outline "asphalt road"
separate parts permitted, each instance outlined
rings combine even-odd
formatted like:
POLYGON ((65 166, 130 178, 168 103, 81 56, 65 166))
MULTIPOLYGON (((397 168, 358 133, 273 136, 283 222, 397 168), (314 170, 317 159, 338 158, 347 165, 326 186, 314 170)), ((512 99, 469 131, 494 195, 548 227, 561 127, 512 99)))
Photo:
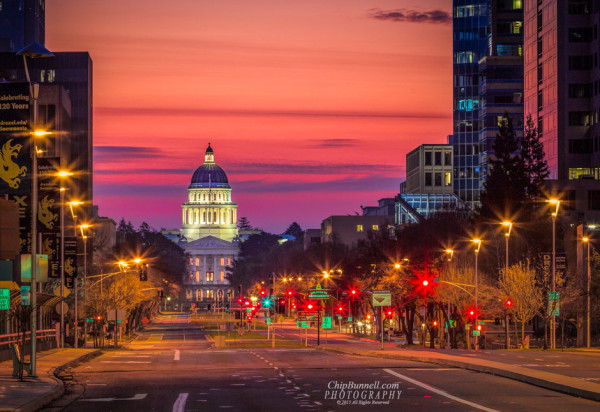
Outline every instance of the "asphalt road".
POLYGON ((112 350, 67 372, 69 393, 45 411, 217 411, 221 410, 244 411, 296 411, 307 410, 330 411, 392 411, 469 411, 473 410, 532 411, 598 410, 598 403, 580 399, 491 375, 415 362, 343 355, 312 349, 250 349, 220 350, 210 349, 203 332, 183 319, 168 318, 150 328, 128 349, 112 350))

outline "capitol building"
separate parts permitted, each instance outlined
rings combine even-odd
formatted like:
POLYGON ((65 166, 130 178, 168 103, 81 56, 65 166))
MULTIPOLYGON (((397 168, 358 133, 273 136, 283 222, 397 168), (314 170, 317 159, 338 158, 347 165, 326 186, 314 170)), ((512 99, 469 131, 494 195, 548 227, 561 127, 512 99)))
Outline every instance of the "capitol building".
POLYGON ((193 174, 188 190, 187 202, 182 204, 182 226, 180 232, 180 244, 189 256, 189 273, 184 280, 185 298, 184 308, 195 306, 201 310, 215 310, 233 302, 233 289, 226 278, 227 266, 231 265, 239 250, 237 243, 237 205, 232 201, 231 190, 226 173, 215 162, 214 152, 209 143, 205 153, 204 162, 193 174))

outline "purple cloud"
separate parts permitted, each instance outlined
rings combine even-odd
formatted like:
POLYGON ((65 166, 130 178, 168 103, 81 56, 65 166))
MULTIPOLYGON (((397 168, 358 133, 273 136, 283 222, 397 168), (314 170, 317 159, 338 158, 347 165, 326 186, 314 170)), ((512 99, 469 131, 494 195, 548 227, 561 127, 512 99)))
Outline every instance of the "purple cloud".
POLYGON ((370 18, 389 21, 398 22, 424 23, 441 24, 448 24, 452 23, 452 17, 449 12, 440 10, 424 11, 401 9, 387 10, 375 9, 371 9, 368 14, 370 18))

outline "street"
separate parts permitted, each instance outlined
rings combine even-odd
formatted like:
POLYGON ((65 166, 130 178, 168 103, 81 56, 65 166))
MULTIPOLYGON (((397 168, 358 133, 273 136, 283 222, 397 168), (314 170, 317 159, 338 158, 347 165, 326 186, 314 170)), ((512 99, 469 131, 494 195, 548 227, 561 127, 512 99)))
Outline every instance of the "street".
POLYGON ((230 410, 234 411, 359 410, 463 411, 468 410, 502 411, 597 410, 597 403, 581 399, 492 375, 416 362, 346 355, 311 348, 241 349, 210 349, 211 343, 205 339, 205 333, 185 316, 170 315, 159 318, 125 349, 109 349, 101 356, 73 368, 64 374, 70 392, 43 411, 120 411, 124 410, 169 411, 230 410), (368 386, 355 389, 360 383, 368 386))

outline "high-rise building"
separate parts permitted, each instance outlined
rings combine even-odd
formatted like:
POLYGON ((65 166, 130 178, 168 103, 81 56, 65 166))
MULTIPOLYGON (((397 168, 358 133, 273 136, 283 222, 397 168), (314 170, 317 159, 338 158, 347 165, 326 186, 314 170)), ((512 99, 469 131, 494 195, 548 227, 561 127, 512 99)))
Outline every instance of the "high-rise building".
POLYGON ((525 90, 524 94, 525 114, 530 114, 536 122, 550 171, 550 179, 559 180, 590 179, 600 180, 600 79, 598 26, 600 22, 600 0, 542 0, 544 1, 525 1, 525 90))
POLYGON ((454 130, 448 141, 454 148, 454 192, 472 208, 478 204, 486 173, 488 160, 493 154, 493 147, 498 128, 499 119, 508 112, 518 136, 521 134, 523 126, 522 106, 523 92, 522 80, 523 76, 522 61, 523 46, 522 35, 523 29, 522 0, 483 0, 477 1, 453 0, 453 52, 454 101, 453 114, 454 130))
POLYGON ((0 51, 5 52, 15 52, 21 49, 26 45, 35 42, 39 43, 43 45, 45 42, 45 0, 5 0, 0 2, 0 51))
POLYGON ((491 0, 453 0, 453 133, 449 138, 449 143, 454 147, 454 191, 459 197, 470 205, 474 205, 480 200, 479 179, 481 172, 479 168, 479 110, 480 106, 479 87, 479 72, 478 63, 480 59, 486 55, 488 48, 488 30, 490 23, 490 16, 491 0))
POLYGON ((600 23, 600 0, 553 0, 525 1, 524 15, 525 21, 524 56, 525 60, 524 101, 525 116, 530 114, 536 123, 550 172, 550 187, 552 191, 561 193, 566 209, 572 209, 577 218, 589 221, 600 217, 600 70, 599 61, 600 41, 597 28, 600 23))

